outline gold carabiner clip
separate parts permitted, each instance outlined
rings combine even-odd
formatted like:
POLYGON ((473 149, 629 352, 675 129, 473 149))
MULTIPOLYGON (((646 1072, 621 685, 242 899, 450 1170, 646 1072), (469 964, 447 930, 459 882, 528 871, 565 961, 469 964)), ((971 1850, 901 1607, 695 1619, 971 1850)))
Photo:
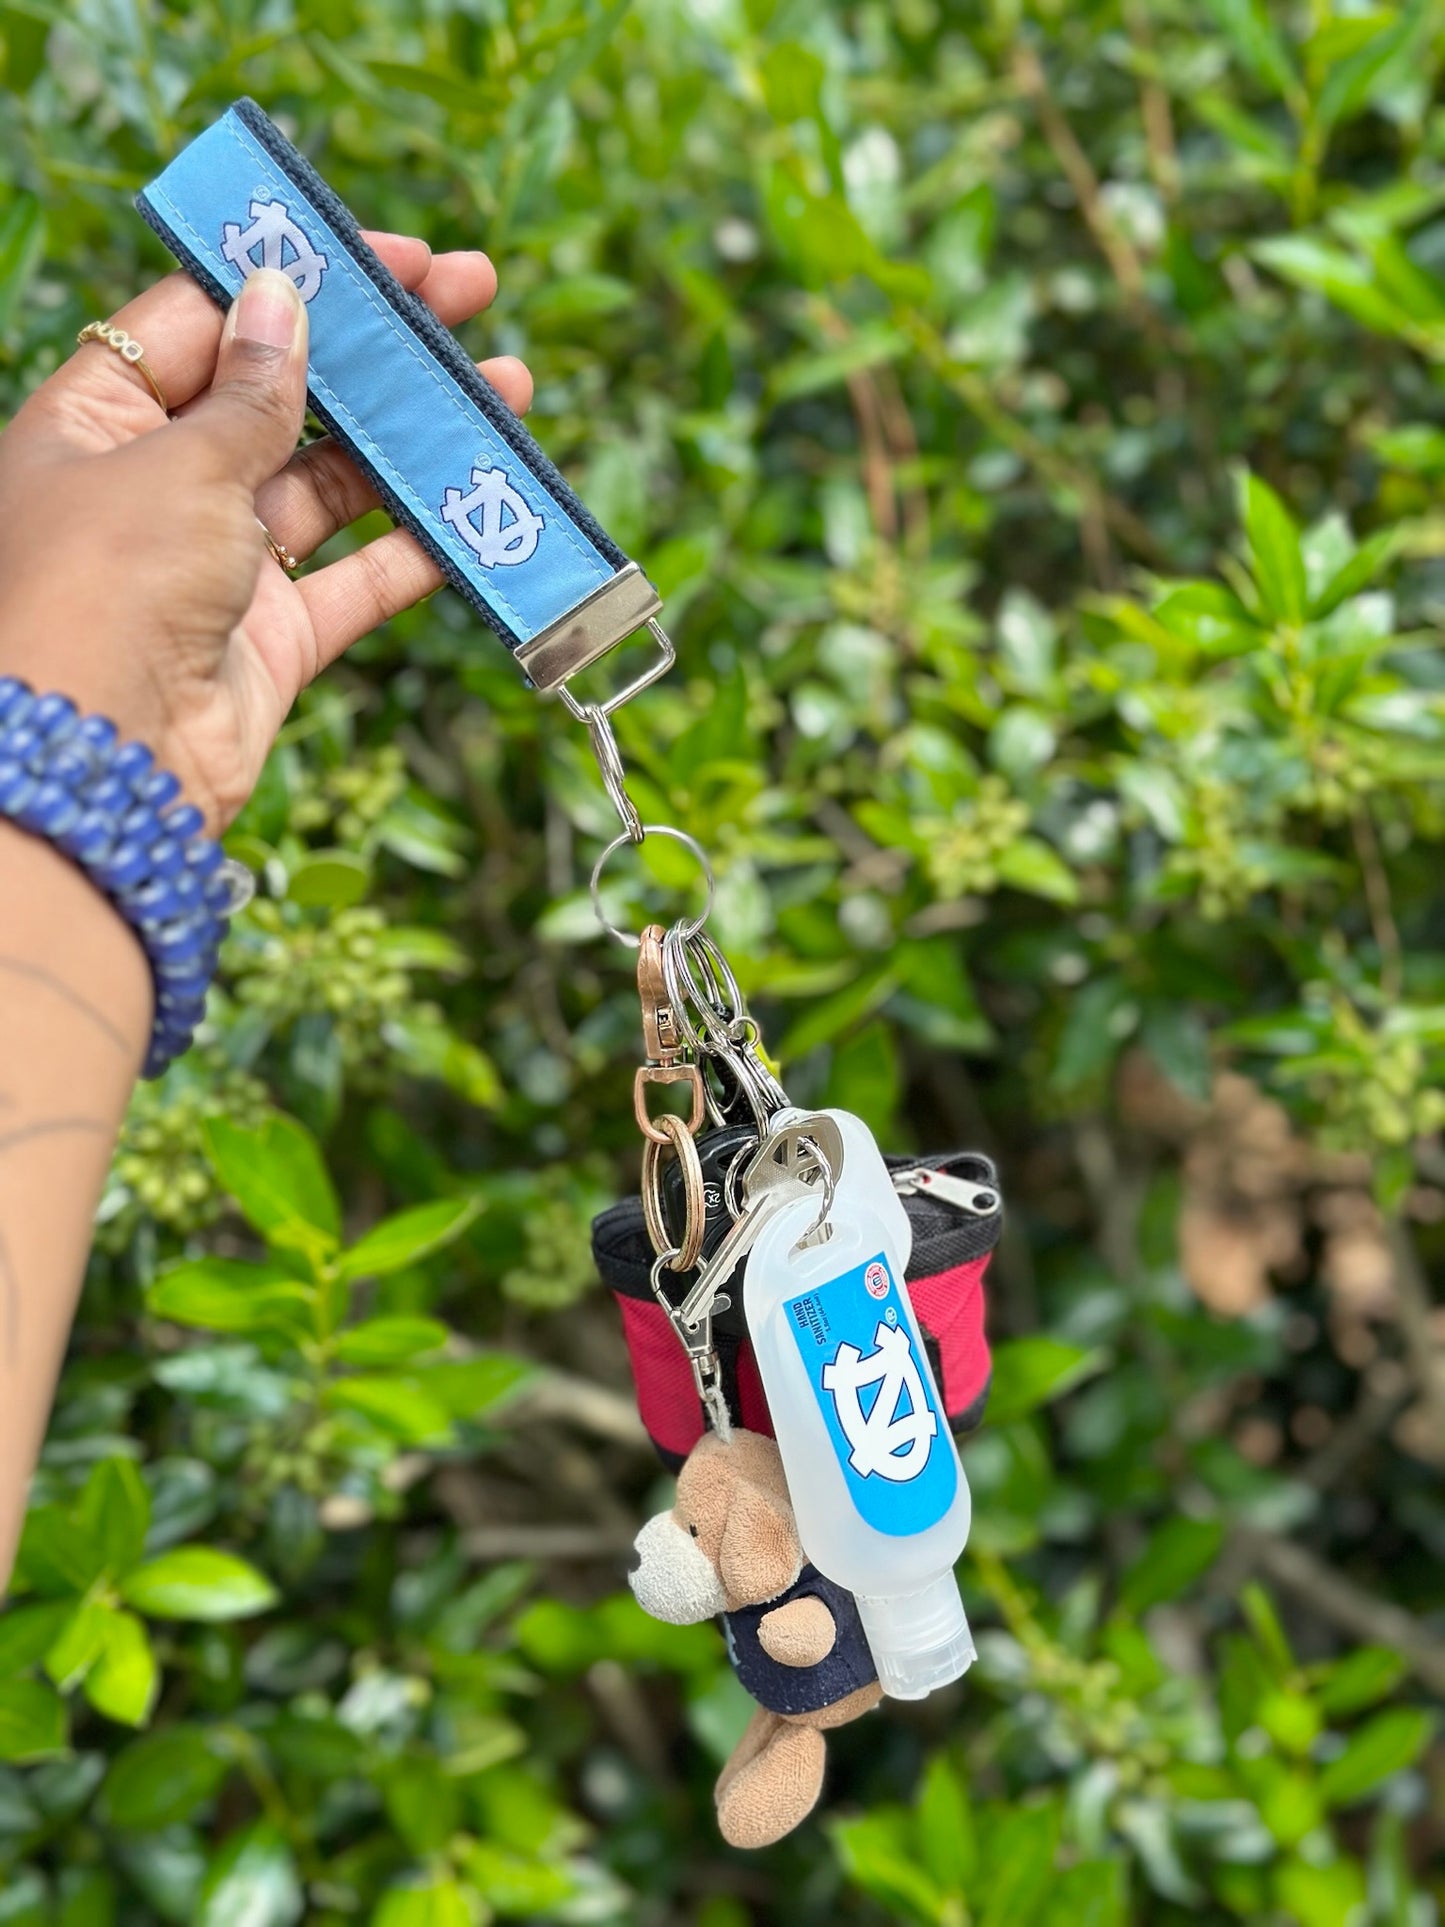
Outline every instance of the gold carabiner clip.
POLYGON ((639 941, 638 982, 647 1062, 637 1069, 634 1084, 634 1107, 636 1120, 645 1137, 662 1146, 672 1141, 651 1117, 647 1101, 648 1085, 683 1083, 691 1088, 691 1113, 686 1125, 690 1135, 696 1135, 705 1118, 705 1093, 700 1066, 686 1060, 686 1047, 667 986, 663 963, 664 927, 654 924, 644 928, 639 941))

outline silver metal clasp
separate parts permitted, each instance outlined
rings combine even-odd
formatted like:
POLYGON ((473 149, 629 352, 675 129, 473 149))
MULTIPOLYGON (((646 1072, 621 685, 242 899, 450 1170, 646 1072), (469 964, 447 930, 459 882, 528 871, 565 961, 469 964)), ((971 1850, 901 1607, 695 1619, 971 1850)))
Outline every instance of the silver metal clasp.
POLYGON ((581 702, 563 680, 547 693, 555 693, 569 712, 586 726, 605 790, 621 821, 628 840, 640 845, 646 833, 638 811, 627 792, 625 768, 611 720, 616 711, 665 675, 676 662, 676 648, 654 615, 645 624, 659 650, 655 660, 614 695, 602 702, 581 702))

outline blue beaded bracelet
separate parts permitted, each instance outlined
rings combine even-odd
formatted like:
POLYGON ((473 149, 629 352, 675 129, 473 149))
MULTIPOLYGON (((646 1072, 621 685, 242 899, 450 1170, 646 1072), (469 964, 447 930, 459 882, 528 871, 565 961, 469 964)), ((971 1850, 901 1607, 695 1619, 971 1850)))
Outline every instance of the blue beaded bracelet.
POLYGON ((115 724, 103 716, 79 716, 72 701, 58 693, 39 696, 16 677, 0 676, 0 817, 52 842, 88 875, 136 932, 149 960, 155 987, 155 1018, 143 1075, 154 1078, 189 1047, 202 1016, 227 920, 250 896, 251 878, 242 866, 226 859, 219 843, 203 834, 204 818, 195 806, 177 801, 181 786, 175 775, 155 767, 151 751, 139 742, 122 742, 115 724))

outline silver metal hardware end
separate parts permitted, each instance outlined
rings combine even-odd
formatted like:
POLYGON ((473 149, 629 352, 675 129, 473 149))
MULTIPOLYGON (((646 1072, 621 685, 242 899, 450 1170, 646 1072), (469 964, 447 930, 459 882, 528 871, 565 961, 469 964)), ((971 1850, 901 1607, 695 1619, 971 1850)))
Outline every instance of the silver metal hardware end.
POLYGON ((660 613, 662 600, 637 564, 629 562, 618 574, 517 650, 514 658, 537 689, 545 693, 560 692, 565 683, 660 613))

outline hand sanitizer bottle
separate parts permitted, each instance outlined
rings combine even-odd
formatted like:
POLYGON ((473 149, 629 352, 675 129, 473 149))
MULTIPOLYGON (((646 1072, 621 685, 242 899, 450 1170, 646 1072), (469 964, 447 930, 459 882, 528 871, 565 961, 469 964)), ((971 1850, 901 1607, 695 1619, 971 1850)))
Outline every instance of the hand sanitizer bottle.
POLYGON ((967 1541, 971 1510, 968 1488, 904 1281, 912 1228, 871 1132, 851 1113, 829 1111, 845 1142, 825 1242, 799 1245, 817 1218, 817 1198, 805 1197, 785 1206, 765 1228, 749 1259, 745 1282, 745 1310, 806 1556, 825 1576, 853 1592, 884 1692, 899 1699, 918 1699, 961 1676, 976 1655, 953 1568, 967 1541))

